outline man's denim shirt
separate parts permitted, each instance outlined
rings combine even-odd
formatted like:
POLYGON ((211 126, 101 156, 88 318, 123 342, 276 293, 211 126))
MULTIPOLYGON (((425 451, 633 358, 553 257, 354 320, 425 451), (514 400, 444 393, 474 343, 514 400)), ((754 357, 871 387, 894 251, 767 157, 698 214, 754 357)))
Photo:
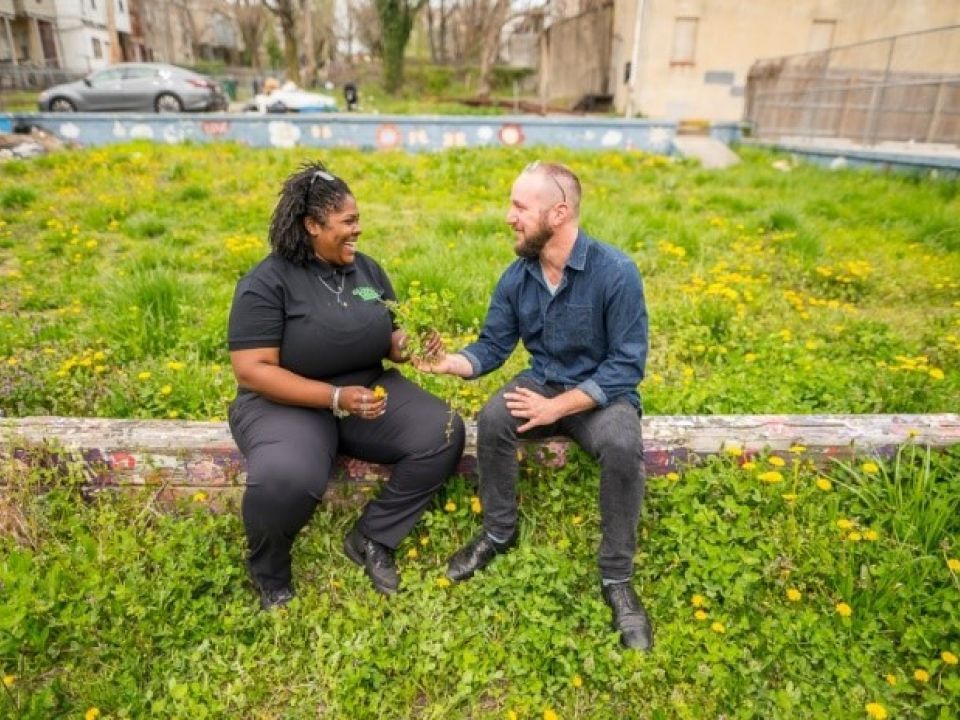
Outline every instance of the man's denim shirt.
POLYGON ((643 377, 648 347, 648 318, 641 278, 634 262, 619 250, 594 240, 580 229, 555 295, 550 294, 538 259, 518 259, 506 269, 496 287, 479 339, 461 351, 472 365, 475 377, 499 368, 510 355, 520 338, 532 358, 531 367, 522 373, 540 385, 558 384, 567 389, 579 388, 602 407, 624 396, 639 409, 640 401, 636 388, 643 377))

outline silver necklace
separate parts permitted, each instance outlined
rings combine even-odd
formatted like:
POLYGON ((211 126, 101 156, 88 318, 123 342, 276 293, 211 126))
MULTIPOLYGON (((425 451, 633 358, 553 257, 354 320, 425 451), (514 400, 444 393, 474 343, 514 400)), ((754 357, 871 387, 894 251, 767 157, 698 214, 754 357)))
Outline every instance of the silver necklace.
MULTIPOLYGON (((341 275, 339 285, 336 289, 327 283, 318 272, 317 277, 320 281, 335 297, 337 304, 343 307, 347 307, 347 303, 341 300, 341 295, 344 289, 345 283, 345 276, 341 275)), ((333 273, 336 277, 336 272, 334 269, 333 273)))

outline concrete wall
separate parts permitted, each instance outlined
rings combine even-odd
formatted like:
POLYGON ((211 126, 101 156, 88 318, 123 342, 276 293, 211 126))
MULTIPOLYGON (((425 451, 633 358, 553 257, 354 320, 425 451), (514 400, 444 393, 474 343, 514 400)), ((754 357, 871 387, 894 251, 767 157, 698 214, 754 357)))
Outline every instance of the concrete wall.
MULTIPOLYGON (((615 105, 619 111, 632 110, 647 116, 670 119, 695 118, 724 121, 739 120, 743 111, 743 89, 750 66, 757 59, 824 49, 824 43, 834 47, 886 36, 951 25, 960 24, 960 3, 956 0, 765 0, 761 3, 738 0, 615 0, 614 33, 610 75, 615 81, 615 105), (677 18, 696 19, 694 60, 688 64, 673 61, 677 18), (637 72, 632 95, 624 76, 627 63, 633 59, 636 7, 644 7, 637 51, 637 72)), ((904 57, 912 56, 914 64, 939 65, 932 60, 947 51, 932 51, 919 41, 904 57)))
MULTIPOLYGON (((164 115, 123 113, 13 114, 13 123, 40 127, 65 140, 89 147, 141 139, 164 143, 234 141, 255 147, 351 147, 386 150, 433 151, 464 147, 544 145, 586 149, 617 150, 640 150, 661 154, 672 154, 676 125, 667 122, 602 118, 551 118, 524 116, 380 116, 345 113, 291 114, 164 115)), ((711 126, 710 132, 715 138, 728 143, 737 140, 737 126, 728 124, 711 126)))
POLYGON ((595 8, 577 16, 554 23, 546 30, 541 39, 540 50, 541 55, 540 96, 548 101, 561 101, 570 106, 586 94, 609 94, 613 91, 608 60, 611 52, 613 5, 609 3, 595 8))

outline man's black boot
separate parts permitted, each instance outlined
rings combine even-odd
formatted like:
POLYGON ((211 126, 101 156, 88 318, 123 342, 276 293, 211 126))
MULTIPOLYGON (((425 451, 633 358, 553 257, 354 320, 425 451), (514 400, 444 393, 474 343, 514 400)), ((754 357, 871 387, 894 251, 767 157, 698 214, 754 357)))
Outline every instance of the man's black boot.
POLYGON ((622 644, 628 648, 649 652, 653 645, 653 637, 651 625, 646 612, 629 582, 602 585, 602 594, 604 599, 613 612, 613 627, 620 632, 622 644))
POLYGON ((344 550, 347 556, 358 565, 364 568, 366 573, 373 583, 376 590, 384 594, 395 594, 399 587, 400 581, 392 550, 388 547, 363 535, 356 524, 347 536, 344 543, 344 550))
POLYGON ((285 607, 295 596, 293 589, 289 586, 272 589, 259 589, 261 608, 266 611, 270 611, 276 609, 285 607))
POLYGON ((518 537, 518 532, 515 530, 505 543, 499 543, 493 540, 485 531, 481 531, 451 557, 446 574, 447 578, 454 582, 459 582, 470 578, 475 572, 484 568, 491 563, 496 555, 506 552, 515 545, 518 537))

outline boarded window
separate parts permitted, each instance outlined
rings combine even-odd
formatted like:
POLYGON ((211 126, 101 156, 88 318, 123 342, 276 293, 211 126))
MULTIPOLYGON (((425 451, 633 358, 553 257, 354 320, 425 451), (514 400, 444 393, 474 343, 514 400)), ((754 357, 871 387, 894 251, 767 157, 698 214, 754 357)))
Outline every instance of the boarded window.
POLYGON ((820 19, 813 21, 808 41, 808 52, 815 52, 830 49, 833 45, 833 40, 836 24, 836 20, 820 19))
POLYGON ((698 18, 686 17, 678 17, 675 22, 671 63, 675 65, 693 65, 695 61, 696 43, 698 22, 698 18))

